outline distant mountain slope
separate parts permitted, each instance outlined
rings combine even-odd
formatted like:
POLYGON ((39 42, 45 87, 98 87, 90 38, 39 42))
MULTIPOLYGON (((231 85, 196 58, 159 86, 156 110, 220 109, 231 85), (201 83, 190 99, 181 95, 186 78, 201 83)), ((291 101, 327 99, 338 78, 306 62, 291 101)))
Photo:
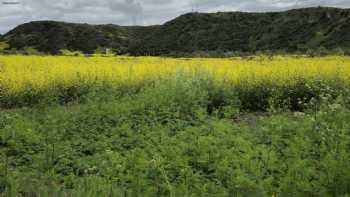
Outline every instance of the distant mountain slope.
POLYGON ((187 14, 179 17, 163 25, 161 29, 145 39, 142 45, 144 48, 141 53, 145 50, 156 54, 160 54, 172 52, 191 52, 200 50, 205 51, 221 50, 224 51, 245 51, 268 50, 285 50, 290 52, 323 46, 329 48, 335 48, 339 47, 350 48, 350 11, 346 10, 331 8, 308 8, 306 9, 292 10, 284 12, 274 13, 244 13, 238 12, 209 14, 195 13, 187 14))
POLYGON ((84 24, 77 24, 49 21, 39 21, 37 22, 32 22, 18 26, 4 36, 12 48, 21 49, 25 47, 33 47, 43 52, 56 53, 61 49, 79 50, 86 53, 90 53, 100 46, 104 46, 113 48, 124 51, 128 39, 127 32, 119 26, 111 25, 95 26, 84 24))
POLYGON ((232 51, 253 52, 263 50, 283 50, 288 52, 305 51, 310 48, 318 48, 322 46, 330 49, 339 48, 350 49, 350 9, 326 8, 320 7, 299 9, 282 12, 260 13, 229 12, 215 13, 190 13, 181 16, 160 26, 138 27, 126 27, 114 25, 97 25, 77 24, 48 21, 33 22, 21 25, 4 35, 3 38, 9 43, 11 48, 20 49, 27 47, 33 47, 43 52, 56 53, 61 49, 79 50, 89 54, 99 47, 105 47, 112 48, 119 53, 128 53, 136 55, 159 55, 173 53, 189 53, 197 51, 232 51))

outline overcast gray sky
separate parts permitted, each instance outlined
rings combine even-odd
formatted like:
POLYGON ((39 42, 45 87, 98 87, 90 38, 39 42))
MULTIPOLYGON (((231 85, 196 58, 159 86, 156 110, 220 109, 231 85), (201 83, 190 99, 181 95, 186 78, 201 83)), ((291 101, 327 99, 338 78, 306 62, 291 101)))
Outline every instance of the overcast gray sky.
POLYGON ((326 6, 350 8, 350 0, 0 0, 0 33, 4 33, 18 25, 26 22, 38 20, 53 20, 84 23, 99 24, 140 25, 146 25, 161 24, 181 14, 193 11, 205 12, 228 11, 246 11, 253 12, 276 11, 302 7, 319 6, 326 6))

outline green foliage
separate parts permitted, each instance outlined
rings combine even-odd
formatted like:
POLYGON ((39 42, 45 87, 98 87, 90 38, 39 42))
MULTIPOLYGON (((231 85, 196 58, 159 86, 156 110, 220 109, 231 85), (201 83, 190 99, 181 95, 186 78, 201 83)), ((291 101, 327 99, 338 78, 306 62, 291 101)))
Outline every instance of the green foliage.
POLYGON ((23 49, 23 53, 26 55, 39 55, 40 53, 38 50, 32 47, 26 47, 23 49))
POLYGON ((84 56, 84 54, 82 52, 78 51, 71 51, 67 49, 61 49, 60 52, 61 55, 68 56, 84 56))
POLYGON ((345 196, 350 194, 350 166, 349 153, 350 135, 349 110, 346 106, 350 102, 346 96, 333 99, 329 96, 323 96, 320 102, 311 101, 304 113, 283 113, 267 116, 260 116, 239 114, 239 105, 236 94, 231 94, 228 89, 221 89, 204 79, 169 80, 141 90, 136 93, 126 93, 118 97, 107 94, 90 94, 84 104, 61 106, 46 106, 0 111, 0 193, 5 196, 202 196, 345 196))
POLYGON ((213 57, 239 53, 248 54, 254 54, 260 51, 270 51, 274 53, 280 52, 287 53, 305 54, 308 50, 323 54, 327 48, 327 53, 339 48, 345 50, 350 49, 349 34, 350 28, 349 24, 350 16, 349 10, 343 9, 318 7, 301 9, 272 13, 258 13, 224 12, 206 14, 202 13, 191 13, 183 15, 160 26, 138 27, 126 27, 114 25, 97 25, 77 24, 48 21, 33 22, 21 25, 2 37, 10 44, 10 48, 20 50, 26 47, 32 47, 44 53, 59 54, 60 50, 65 49, 72 51, 81 51, 86 54, 91 54, 102 48, 109 48, 118 54, 145 55, 197 56, 209 56, 213 57))
POLYGON ((0 52, 1 52, 8 48, 9 46, 7 43, 0 40, 0 52))
POLYGON ((94 86, 78 89, 62 89, 59 102, 71 104, 63 106, 48 106, 46 102, 57 102, 33 98, 29 94, 26 98, 28 102, 39 101, 35 108, 2 110, 0 114, 0 192, 6 196, 92 196, 224 196, 347 196, 350 192, 349 128, 349 111, 347 107, 350 102, 348 95, 338 87, 331 88, 321 80, 310 84, 301 83, 291 90, 284 86, 285 92, 267 89, 255 95, 251 95, 259 89, 248 90, 244 93, 223 84, 212 83, 209 76, 201 75, 193 79, 179 73, 177 78, 164 81, 134 90, 128 88, 123 92, 108 87, 98 89, 94 86), (305 104, 305 113, 282 113, 263 118, 251 115, 241 119, 240 108, 244 107, 250 99, 251 105, 259 99, 268 106, 278 107, 291 105, 293 100, 298 100, 298 105, 305 104), (266 95, 271 95, 270 100, 264 100, 266 95), (310 100, 299 100, 306 97, 310 100), (83 98, 84 102, 76 101, 83 98), (286 102, 279 103, 283 98, 286 102))
MULTIPOLYGON (((158 81, 144 81, 139 84, 123 84, 115 85, 94 81, 89 82, 82 80, 78 80, 69 86, 63 83, 55 82, 55 84, 48 85, 49 89, 38 90, 29 84, 20 92, 9 94, 3 94, 0 98, 0 108, 5 108, 10 109, 20 107, 30 107, 52 105, 81 104, 87 103, 90 100, 107 100, 113 98, 119 98, 123 96, 151 90, 160 91, 153 97, 144 100, 160 99, 157 97, 164 97, 169 96, 168 100, 187 95, 186 91, 191 92, 191 88, 184 90, 177 95, 172 91, 173 95, 169 95, 163 94, 169 89, 178 87, 183 89, 190 85, 196 85, 192 91, 199 90, 198 94, 202 95, 204 99, 208 99, 200 106, 205 106, 209 114, 215 114, 220 117, 235 116, 237 109, 248 112, 265 112, 272 109, 276 110, 278 109, 294 111, 304 111, 312 100, 320 101, 324 95, 328 95, 330 99, 334 99, 344 94, 348 88, 346 82, 339 80, 336 76, 328 79, 297 79, 293 85, 289 85, 281 86, 270 81, 261 82, 261 83, 249 86, 244 83, 240 83, 232 84, 226 81, 218 82, 207 73, 198 74, 198 76, 191 77, 180 73, 176 77, 168 80, 163 79, 158 81), (230 106, 235 106, 230 113, 230 106)), ((188 103, 187 108, 191 108, 193 103, 188 103)), ((185 103, 178 102, 179 104, 184 105, 185 103)))
POLYGON ((349 11, 332 8, 319 8, 321 7, 292 10, 278 13, 248 13, 236 12, 212 13, 208 14, 202 13, 192 13, 186 14, 164 24, 159 30, 148 36, 143 40, 141 45, 131 48, 131 54, 149 54, 154 55, 175 54, 179 56, 183 54, 193 54, 205 52, 210 55, 213 51, 222 54, 226 52, 241 52, 253 54, 259 51, 267 51, 278 52, 282 51, 290 53, 304 53, 309 49, 315 50, 322 46, 329 50, 338 48, 346 49, 349 45, 346 31, 350 27, 346 24, 349 19, 349 11), (336 25, 334 21, 340 21, 336 25), (341 27, 337 25, 345 24, 341 27))
POLYGON ((7 40, 11 48, 21 50, 26 47, 32 47, 37 49, 41 52, 52 54, 59 54, 61 49, 67 49, 71 51, 81 51, 86 54, 91 54, 100 46, 107 47, 123 51, 127 42, 122 39, 127 33, 124 28, 114 25, 104 25, 96 26, 84 24, 78 24, 66 23, 51 21, 40 21, 36 22, 33 22, 21 25, 12 30, 3 37, 7 40))

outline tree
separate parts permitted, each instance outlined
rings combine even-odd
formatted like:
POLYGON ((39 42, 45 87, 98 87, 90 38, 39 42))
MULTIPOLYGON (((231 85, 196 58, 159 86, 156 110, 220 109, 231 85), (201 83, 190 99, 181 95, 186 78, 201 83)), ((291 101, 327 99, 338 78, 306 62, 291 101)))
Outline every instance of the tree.
POLYGON ((4 42, 0 42, 0 52, 1 52, 7 49, 9 46, 6 42, 2 41, 4 42))

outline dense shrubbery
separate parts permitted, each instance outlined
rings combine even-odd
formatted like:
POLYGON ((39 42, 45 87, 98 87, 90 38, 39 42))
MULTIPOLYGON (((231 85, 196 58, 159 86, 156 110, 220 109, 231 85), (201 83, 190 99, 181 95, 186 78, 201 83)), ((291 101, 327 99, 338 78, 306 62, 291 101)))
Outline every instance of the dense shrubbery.
POLYGON ((294 52, 289 52, 286 50, 270 50, 252 51, 248 52, 236 51, 224 51, 220 50, 208 51, 181 52, 172 52, 168 54, 162 55, 165 57, 174 57, 178 58, 185 57, 192 58, 190 57, 209 58, 220 58, 241 57, 245 57, 250 58, 258 56, 266 56, 271 57, 283 55, 293 55, 303 57, 314 57, 337 56, 350 56, 350 50, 343 49, 341 48, 329 49, 322 47, 318 48, 311 48, 293 51, 294 52))
POLYGON ((244 60, 188 60, 153 58, 135 58, 29 57, 16 56, 1 59, 0 64, 0 139, 0 196, 178 196, 340 196, 345 197, 350 195, 350 122, 350 94, 347 67, 337 67, 337 63, 347 66, 347 58, 297 59, 284 57, 280 61, 267 58, 244 60), (179 66, 183 61, 192 66, 179 66), (301 63, 297 67, 290 64, 301 63), (289 63, 287 68, 282 66, 289 63), (209 72, 211 68, 216 72, 209 72))
MULTIPOLYGON (((328 49, 321 47, 317 49, 311 49, 289 52, 285 50, 278 50, 274 51, 268 50, 250 52, 234 51, 224 51, 220 50, 208 51, 181 52, 171 52, 166 54, 162 54, 162 57, 185 58, 231 58, 236 57, 249 58, 253 58, 257 56, 269 57, 272 58, 276 56, 281 56, 292 55, 296 57, 311 57, 315 58, 329 56, 350 56, 350 50, 346 50, 341 48, 332 49, 328 49)), ((60 56, 85 56, 89 57, 93 56, 116 57, 119 55, 116 52, 108 48, 98 48, 92 53, 84 53, 78 50, 74 51, 66 49, 62 49, 58 51, 55 55, 60 56)), ((5 48, 9 46, 4 42, 0 43, 0 54, 11 55, 46 55, 48 54, 39 51, 35 48, 31 47, 26 47, 20 50, 5 48)))
MULTIPOLYGON (((3 195, 38 196, 232 196, 345 196, 350 194, 350 166, 349 153, 350 137, 349 110, 346 106, 350 99, 345 94, 334 99, 326 93, 317 103, 313 101, 306 105, 304 113, 281 113, 265 117, 261 116, 239 114, 240 101, 235 93, 201 80, 169 80, 140 90, 120 96, 111 95, 112 92, 89 94, 84 104, 63 106, 47 106, 1 111, 0 118, 0 151, 1 155, 0 168, 0 191, 3 195)), ((270 109, 275 112, 276 107, 270 109)))
MULTIPOLYGON (((215 108, 220 107, 225 104, 229 105, 234 103, 241 111, 250 112, 265 112, 273 108, 295 111, 305 111, 306 105, 313 101, 320 101, 325 94, 331 99, 335 99, 339 96, 343 95, 348 89, 347 85, 335 78, 331 81, 319 79, 311 80, 302 80, 292 85, 281 86, 277 84, 268 82, 260 83, 250 87, 244 83, 233 85, 229 85, 224 82, 219 83, 207 76, 203 76, 195 79, 181 74, 171 83, 181 83, 181 81, 196 80, 197 85, 200 86, 207 95, 203 95, 203 99, 207 99, 208 102, 203 104, 209 113, 213 113, 215 108), (232 102, 231 97, 234 97, 232 102)), ((16 94, 8 95, 3 94, 0 98, 0 108, 9 109, 19 107, 33 107, 43 105, 63 105, 72 103, 75 104, 83 104, 89 101, 93 95, 105 95, 107 98, 114 97, 118 98, 127 95, 138 93, 144 89, 148 89, 152 87, 156 89, 164 87, 164 89, 170 88, 159 85, 163 83, 169 84, 168 80, 162 80, 158 81, 146 81, 142 84, 135 85, 129 84, 124 84, 116 86, 106 83, 89 83, 83 82, 79 84, 79 80, 70 86, 61 85, 57 84, 49 89, 39 90, 34 87, 27 86, 24 91, 16 94)), ((178 96, 186 96, 186 92, 180 92, 179 95, 171 95, 175 98, 178 96)), ((159 95, 163 94, 160 89, 159 95)), ((153 100, 151 98, 144 100, 153 100)), ((186 91, 193 91, 189 89, 186 91)))

